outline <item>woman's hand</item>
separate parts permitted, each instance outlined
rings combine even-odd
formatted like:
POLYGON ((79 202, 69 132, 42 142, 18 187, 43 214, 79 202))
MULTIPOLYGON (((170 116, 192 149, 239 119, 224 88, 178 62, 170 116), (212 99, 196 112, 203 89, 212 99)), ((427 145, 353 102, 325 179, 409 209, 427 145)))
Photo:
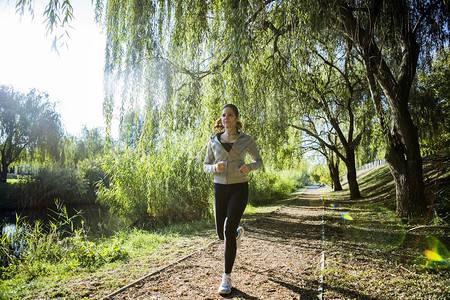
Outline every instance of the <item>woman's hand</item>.
POLYGON ((216 171, 217 173, 221 173, 225 171, 226 162, 225 161, 221 161, 217 163, 216 166, 216 171))
POLYGON ((242 173, 246 175, 247 174, 251 171, 251 169, 249 165, 247 164, 244 165, 238 170, 242 173))

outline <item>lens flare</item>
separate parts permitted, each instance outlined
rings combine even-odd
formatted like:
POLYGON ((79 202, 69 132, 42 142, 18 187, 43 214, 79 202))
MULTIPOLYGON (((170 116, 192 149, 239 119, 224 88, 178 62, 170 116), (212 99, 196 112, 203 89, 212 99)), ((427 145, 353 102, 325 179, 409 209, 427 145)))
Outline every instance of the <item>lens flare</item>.
POLYGON ((428 249, 424 251, 424 255, 431 261, 443 262, 444 260, 439 254, 432 250, 428 250, 428 249))
POLYGON ((341 217, 343 217, 341 218, 345 220, 352 221, 353 219, 353 218, 350 214, 346 213, 343 213, 341 217))
POLYGON ((332 208, 336 208, 336 205, 334 203, 330 203, 330 207, 332 208))
POLYGON ((450 253, 443 243, 439 239, 434 236, 427 236, 425 242, 427 246, 423 252, 424 256, 428 259, 427 260, 424 267, 427 268, 437 269, 446 268, 450 267, 450 253))

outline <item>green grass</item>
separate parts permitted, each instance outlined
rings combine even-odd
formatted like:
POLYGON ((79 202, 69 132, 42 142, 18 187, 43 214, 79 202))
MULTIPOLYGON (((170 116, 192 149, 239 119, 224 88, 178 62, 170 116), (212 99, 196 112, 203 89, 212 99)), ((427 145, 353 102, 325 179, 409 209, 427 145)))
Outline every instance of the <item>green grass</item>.
POLYGON ((326 235, 326 266, 324 271, 326 298, 352 298, 371 297, 382 299, 446 299, 450 294, 450 286, 449 267, 450 255, 444 244, 449 242, 448 232, 433 230, 421 235, 408 232, 406 227, 395 215, 387 209, 375 204, 345 204, 327 210, 325 231, 326 235), (426 250, 436 252, 442 257, 442 261, 432 261, 424 255, 426 250))
MULTIPOLYGON (((326 266, 324 272, 325 297, 331 299, 375 298, 380 299, 448 299, 450 295, 450 255, 448 250, 450 245, 449 228, 429 228, 418 230, 409 230, 422 224, 405 224, 395 215, 395 189, 387 165, 373 170, 358 179, 363 198, 359 200, 349 200, 348 186, 341 192, 330 192, 323 195, 326 201, 325 225, 326 244, 326 266)), ((448 168, 439 173, 433 163, 424 164, 427 194, 433 193, 433 180, 440 180, 440 192, 448 191, 448 168)), ((443 221, 436 216, 430 220, 430 226, 437 220, 443 221)), ((448 199, 440 199, 445 204, 448 199)))
MULTIPOLYGON (((196 250, 213 239, 212 222, 207 220, 171 226, 152 232, 141 230, 120 231, 114 239, 121 241, 120 248, 128 254, 128 259, 123 259, 98 266, 96 265, 84 267, 76 264, 68 258, 55 263, 48 263, 42 260, 37 260, 33 262, 25 261, 19 262, 14 276, 0 282, 0 295, 9 295, 5 298, 17 299, 21 298, 26 299, 64 297, 71 299, 78 299, 88 294, 95 294, 97 290, 102 290, 102 296, 106 291, 115 289, 144 275, 143 272, 148 272, 175 260, 196 250), (85 289, 81 288, 86 280, 90 281, 90 286, 85 289), (91 278, 103 278, 97 282, 91 278)), ((95 244, 98 250, 107 248, 113 243, 112 238, 95 239, 90 243, 95 244)))

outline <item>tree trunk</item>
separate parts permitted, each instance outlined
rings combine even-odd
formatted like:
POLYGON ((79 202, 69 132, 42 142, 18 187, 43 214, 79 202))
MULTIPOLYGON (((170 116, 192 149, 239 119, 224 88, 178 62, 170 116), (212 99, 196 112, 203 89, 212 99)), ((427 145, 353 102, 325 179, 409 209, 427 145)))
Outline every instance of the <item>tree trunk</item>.
POLYGON ((347 177, 350 193, 350 198, 353 199, 357 199, 361 198, 361 196, 358 185, 356 172, 355 157, 354 150, 352 149, 350 150, 346 149, 346 157, 347 155, 345 162, 347 169, 347 177))
POLYGON ((0 175, 0 182, 7 182, 7 175, 9 166, 4 159, 2 154, 1 170, 0 175))
POLYGON ((399 217, 411 219, 420 218, 424 217, 428 209, 429 204, 425 196, 424 190, 422 160, 418 138, 417 129, 413 123, 407 107, 395 107, 391 116, 391 141, 394 141, 387 148, 386 157, 390 170, 394 178, 396 189, 396 212, 399 217))
POLYGON ((342 190, 342 186, 340 182, 339 173, 339 168, 337 164, 329 163, 328 166, 333 185, 334 191, 340 191, 342 190))
POLYGON ((395 151, 386 154, 386 158, 391 172, 394 178, 396 190, 396 212, 399 217, 411 219, 421 218, 424 217, 428 207, 428 204, 424 196, 424 190, 422 172, 422 167, 411 161, 405 160, 400 153, 396 153, 395 151))
MULTIPOLYGON (((390 123, 384 133, 388 135, 387 142, 386 160, 388 163, 396 185, 396 208, 398 216, 410 219, 421 218, 426 214, 428 206, 424 191, 422 160, 418 138, 418 131, 412 120, 408 107, 410 88, 410 84, 414 77, 414 71, 402 72, 396 84, 392 77, 391 73, 387 68, 385 63, 381 64, 381 68, 377 70, 375 69, 378 65, 373 66, 373 60, 370 60, 370 68, 383 91, 390 108, 390 112, 389 117, 390 123)), ((414 53, 418 52, 418 45, 411 42, 404 52, 407 53, 414 53)), ((417 56, 417 54, 408 54, 411 56, 417 56)), ((411 69, 415 70, 415 64, 411 69)))

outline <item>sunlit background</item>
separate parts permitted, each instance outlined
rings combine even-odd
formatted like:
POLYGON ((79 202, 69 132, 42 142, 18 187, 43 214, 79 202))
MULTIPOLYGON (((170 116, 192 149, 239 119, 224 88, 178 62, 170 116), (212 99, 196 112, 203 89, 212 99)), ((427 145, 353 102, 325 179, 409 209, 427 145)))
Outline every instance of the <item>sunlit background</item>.
POLYGON ((56 103, 56 111, 61 115, 61 119, 66 132, 75 135, 79 134, 84 125, 88 128, 103 127, 102 105, 103 101, 103 76, 105 37, 99 25, 94 22, 94 10, 89 1, 73 1, 74 17, 68 32, 71 38, 65 37, 57 42, 58 53, 52 49, 52 44, 55 34, 47 33, 43 18, 44 4, 40 1, 34 1, 35 8, 34 17, 27 11, 22 15, 16 12, 14 3, 10 1, 0 0, 0 39, 1 43, 0 52, 0 85, 10 85, 17 91, 27 93, 32 87, 49 94, 52 101, 56 103))

